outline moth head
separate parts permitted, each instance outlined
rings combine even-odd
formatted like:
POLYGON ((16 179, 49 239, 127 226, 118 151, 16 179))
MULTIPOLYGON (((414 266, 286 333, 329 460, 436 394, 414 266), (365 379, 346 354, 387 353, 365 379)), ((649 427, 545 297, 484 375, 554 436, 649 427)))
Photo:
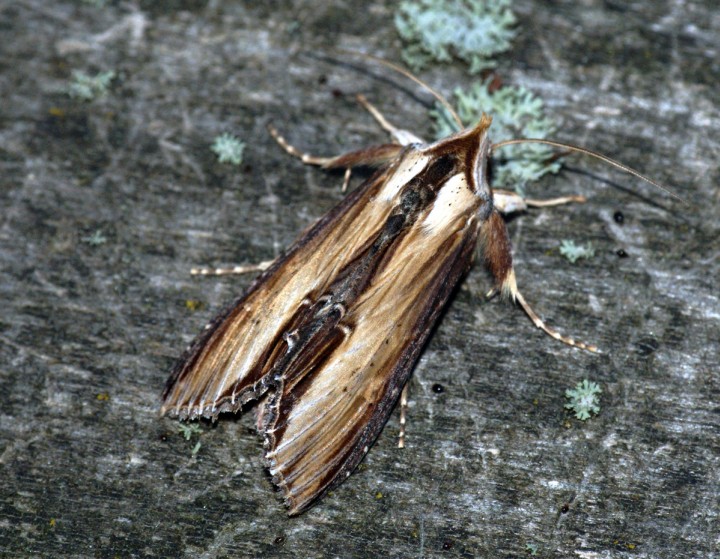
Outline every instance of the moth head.
POLYGON ((480 120, 470 131, 470 137, 476 139, 479 149, 474 163, 479 166, 481 165, 486 166, 488 157, 489 157, 492 145, 489 139, 489 130, 493 118, 485 113, 482 113, 480 120))
POLYGON ((476 194, 486 194, 489 198, 490 194, 490 187, 488 181, 488 161, 492 146, 489 137, 489 130, 492 120, 490 116, 483 113, 479 121, 474 127, 465 129, 460 135, 466 141, 466 169, 473 175, 469 178, 471 184, 475 185, 476 194))

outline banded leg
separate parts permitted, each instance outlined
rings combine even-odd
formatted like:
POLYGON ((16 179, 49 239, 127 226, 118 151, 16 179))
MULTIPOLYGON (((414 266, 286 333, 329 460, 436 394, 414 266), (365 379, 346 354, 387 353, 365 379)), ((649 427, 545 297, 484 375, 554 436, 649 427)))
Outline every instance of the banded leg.
POLYGON ((398 448, 404 448, 405 444, 407 408, 408 408, 408 403, 409 381, 408 381, 403 388, 400 398, 400 428, 398 438, 398 448))
MULTIPOLYGON (((498 189, 493 191, 493 204, 498 211, 504 214, 508 214, 520 211, 524 211, 529 207, 536 207, 541 208, 573 203, 583 203, 587 200, 584 196, 574 195, 542 200, 532 199, 526 199, 513 192, 498 189)), ((536 327, 542 330, 555 339, 571 346, 593 352, 599 352, 597 346, 583 342, 562 334, 545 323, 532 308, 518 290, 513 273, 511 281, 502 290, 521 306, 536 327)), ((499 290, 494 288, 487 293, 487 297, 493 297, 499 290)))
POLYGON ((593 344, 586 343, 564 335, 548 325, 540 318, 526 301, 520 292, 516 291, 514 297, 532 321, 536 327, 542 330, 553 338, 570 346, 596 353, 600 352, 599 348, 593 344))
MULTIPOLYGON (((587 343, 562 334, 557 330, 547 325, 539 316, 527 302, 518 289, 515 280, 513 271, 512 276, 507 288, 503 287, 503 292, 520 305, 536 327, 540 329, 553 338, 567 345, 595 353, 601 352, 596 345, 587 343)), ((488 299, 498 294, 500 290, 497 288, 493 288, 485 295, 488 299)))
POLYGON ((190 272, 191 275, 214 276, 237 274, 243 274, 267 270, 275 260, 270 260, 268 261, 262 261, 256 264, 235 266, 228 268, 192 268, 190 272))
POLYGON ((353 167, 362 166, 376 167, 393 160, 403 148, 399 144, 383 144, 331 157, 324 157, 316 156, 302 152, 290 144, 273 126, 269 124, 268 129, 272 136, 287 153, 299 159, 306 164, 319 166, 326 169, 336 169, 341 168, 345 170, 342 191, 346 191, 353 167))
POLYGON ((268 129, 271 135, 286 152, 306 164, 319 166, 326 169, 332 169, 341 168, 345 169, 342 191, 345 192, 349 183, 352 168, 358 166, 365 166, 376 167, 391 161, 399 154, 403 146, 413 143, 422 142, 420 138, 405 130, 399 129, 388 122, 378 109, 368 102, 364 96, 358 95, 357 99, 376 120, 384 130, 388 132, 397 143, 383 144, 330 157, 316 156, 301 151, 288 142, 277 130, 274 126, 268 124, 268 129))

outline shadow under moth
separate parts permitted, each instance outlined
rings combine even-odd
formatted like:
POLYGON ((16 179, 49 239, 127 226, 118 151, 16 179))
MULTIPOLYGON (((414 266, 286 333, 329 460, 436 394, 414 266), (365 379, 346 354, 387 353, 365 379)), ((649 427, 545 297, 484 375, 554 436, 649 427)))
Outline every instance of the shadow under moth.
MULTIPOLYGON (((161 413, 185 419, 216 418, 223 412, 236 412, 251 400, 262 400, 257 427, 263 438, 266 464, 274 484, 281 490, 290 516, 304 511, 323 494, 349 476, 376 439, 397 402, 433 326, 455 288, 473 263, 476 247, 494 279, 495 290, 520 303, 536 325, 563 342, 593 351, 595 347, 566 338, 544 324, 528 305, 517 288, 508 235, 500 210, 525 204, 518 196, 493 190, 488 181, 488 163, 492 150, 521 141, 539 142, 596 156, 651 183, 637 172, 591 151, 548 140, 513 140, 493 145, 488 137, 492 119, 484 114, 476 125, 429 144, 411 133, 394 127, 361 96, 359 100, 392 137, 392 142, 333 157, 316 157, 300 153, 271 128, 271 133, 286 151, 308 163, 328 169, 346 169, 346 185, 351 168, 362 166, 377 168, 374 174, 307 230, 249 286, 246 292, 216 317, 195 340, 172 371, 163 393, 161 413)), ((428 87, 446 108, 454 114, 445 100, 428 87)), ((390 63, 384 63, 414 80, 420 81, 390 63)), ((571 197, 545 202, 562 203, 579 199, 571 197)), ((222 273, 228 270, 203 270, 199 273, 222 273)), ((401 425, 404 430, 404 409, 401 405, 401 425)))

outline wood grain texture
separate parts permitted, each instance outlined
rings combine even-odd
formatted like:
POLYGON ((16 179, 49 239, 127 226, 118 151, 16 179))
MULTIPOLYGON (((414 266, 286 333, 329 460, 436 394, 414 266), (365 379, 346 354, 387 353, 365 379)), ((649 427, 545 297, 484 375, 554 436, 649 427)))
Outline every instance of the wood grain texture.
MULTIPOLYGON (((251 278, 193 279, 189 267, 259 261, 272 257, 340 199, 341 176, 302 167, 279 149, 264 129, 271 120, 294 145, 323 156, 384 141, 384 136, 353 99, 364 92, 391 120, 427 137, 426 94, 380 70, 357 64, 341 65, 304 55, 339 45, 399 60, 391 3, 370 2, 361 17, 349 3, 308 1, 285 7, 263 3, 175 2, 96 7, 79 2, 23 0, 0 7, 2 63, 0 119, 0 255, 4 306, 0 343, 0 555, 6 557, 345 557, 524 556, 527 544, 536 545, 540 557, 710 557, 719 554, 720 420, 718 260, 720 114, 717 107, 719 26, 714 2, 517 2, 520 36, 497 69, 506 83, 524 85, 541 96, 564 125, 558 139, 598 149, 675 188, 689 203, 684 206, 592 161, 572 159, 565 171, 533 187, 533 197, 580 192, 590 199, 582 206, 533 211, 509 221, 519 287, 551 325, 601 346, 599 357, 565 347, 540 333, 511 305, 481 298, 491 283, 481 270, 472 271, 442 319, 411 380, 407 449, 396 450, 397 420, 394 416, 354 476, 305 515, 289 520, 262 470, 261 443, 253 433, 253 414, 208 425, 188 442, 176 432, 176 422, 158 418, 159 394, 176 354, 217 310, 249 285, 251 278), (588 423, 568 420, 563 393, 585 377, 602 384, 602 412, 588 423), (106 97, 84 104, 61 92, 74 68, 91 73, 114 68, 119 75, 106 97), (209 148, 215 135, 228 131, 251 141, 240 169, 218 164, 209 148), (594 243, 596 258, 571 265, 557 254, 561 238, 594 243), (99 230, 106 243, 87 242, 99 230), (202 310, 190 311, 187 302, 201 301, 202 310), (622 225, 612 219, 618 209, 626 216, 622 225)), ((431 68, 421 76, 444 92, 470 81, 460 67, 431 68)))

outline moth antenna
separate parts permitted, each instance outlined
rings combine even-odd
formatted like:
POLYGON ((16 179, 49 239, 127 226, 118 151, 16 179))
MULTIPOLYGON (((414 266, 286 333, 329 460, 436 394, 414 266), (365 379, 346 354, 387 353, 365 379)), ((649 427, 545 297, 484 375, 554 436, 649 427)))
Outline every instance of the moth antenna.
POLYGON ((338 52, 355 56, 370 60, 385 66, 409 79, 429 92, 447 111, 460 128, 464 128, 464 125, 456 112, 444 96, 429 85, 404 68, 394 63, 379 57, 364 53, 339 49, 338 52))
POLYGON ((565 149, 593 157, 636 177, 652 185, 681 202, 685 203, 684 199, 670 190, 636 170, 620 162, 602 154, 586 148, 552 140, 533 138, 518 138, 520 139, 505 140, 492 145, 492 150, 512 145, 524 143, 537 143, 565 149))

